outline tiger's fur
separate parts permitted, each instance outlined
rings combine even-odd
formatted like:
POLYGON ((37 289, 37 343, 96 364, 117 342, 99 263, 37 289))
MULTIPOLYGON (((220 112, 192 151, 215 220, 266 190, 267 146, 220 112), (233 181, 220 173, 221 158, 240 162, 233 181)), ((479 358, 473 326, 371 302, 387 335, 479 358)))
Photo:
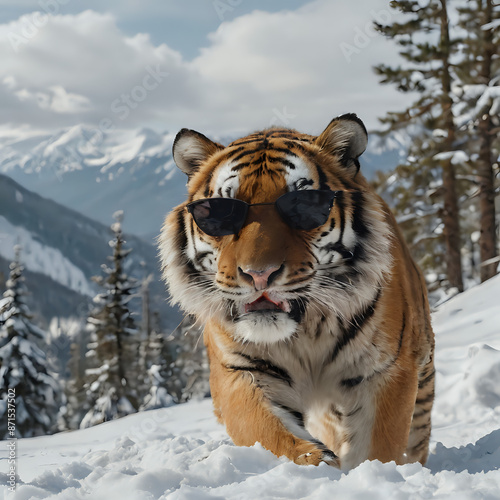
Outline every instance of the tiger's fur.
POLYGON ((284 455, 299 464, 319 464, 322 460, 343 469, 352 468, 368 458, 401 463, 426 460, 431 426, 430 417, 434 393, 433 339, 425 283, 409 253, 389 208, 374 192, 359 171, 358 157, 366 148, 366 130, 356 115, 345 115, 333 120, 321 136, 315 137, 287 129, 271 128, 238 140, 223 148, 199 133, 184 129, 178 135, 173 147, 175 163, 189 176, 187 202, 208 197, 234 197, 250 203, 273 202, 288 190, 329 189, 341 192, 325 225, 309 232, 290 229, 272 205, 251 207, 245 225, 237 236, 210 237, 199 230, 183 204, 175 208, 167 217, 159 239, 163 271, 173 301, 205 325, 204 336, 210 363, 210 385, 216 414, 236 444, 247 446, 259 442, 278 456, 284 455), (264 294, 287 305, 286 311, 244 314, 244 307, 264 294), (249 273, 269 273, 269 269, 278 269, 264 287, 249 279, 249 273))

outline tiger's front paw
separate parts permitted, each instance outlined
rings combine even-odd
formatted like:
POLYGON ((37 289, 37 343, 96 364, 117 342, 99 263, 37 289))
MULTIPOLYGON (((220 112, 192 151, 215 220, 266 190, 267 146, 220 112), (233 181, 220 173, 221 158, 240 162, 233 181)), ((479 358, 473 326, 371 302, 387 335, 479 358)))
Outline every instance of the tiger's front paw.
POLYGON ((316 448, 313 444, 312 446, 311 444, 312 450, 301 454, 294 459, 294 462, 299 465, 313 465, 317 466, 319 463, 324 462, 330 465, 335 467, 340 468, 340 461, 338 457, 332 451, 325 449, 324 450, 316 448))

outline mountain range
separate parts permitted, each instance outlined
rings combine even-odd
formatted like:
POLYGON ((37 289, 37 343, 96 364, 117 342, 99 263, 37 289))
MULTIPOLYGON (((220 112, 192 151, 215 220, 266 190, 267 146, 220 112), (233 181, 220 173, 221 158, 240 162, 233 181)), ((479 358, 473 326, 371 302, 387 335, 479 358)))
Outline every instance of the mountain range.
MULTIPOLYGON (((0 172, 9 176, 25 187, 43 196, 54 200, 106 225, 112 223, 112 214, 118 210, 125 210, 124 230, 151 241, 159 233, 165 214, 173 207, 184 200, 186 193, 186 176, 175 167, 171 152, 174 133, 158 133, 150 129, 128 130, 114 130, 106 133, 80 124, 51 134, 22 129, 10 130, 0 130, 0 172)), ((372 136, 368 149, 362 157, 362 171, 370 179, 376 170, 386 170, 394 168, 405 151, 404 143, 393 139, 388 148, 381 145, 376 136, 372 136)), ((235 138, 212 138, 226 145, 235 138)))
POLYGON ((17 131, 0 137, 0 172, 9 176, 25 187, 102 223, 107 224, 112 223, 112 214, 118 210, 125 210, 124 230, 151 239, 159 233, 164 216, 171 207, 181 202, 185 195, 185 176, 175 167, 171 154, 172 135, 160 134, 148 129, 102 134, 97 130, 79 125, 51 134, 40 134, 17 131))

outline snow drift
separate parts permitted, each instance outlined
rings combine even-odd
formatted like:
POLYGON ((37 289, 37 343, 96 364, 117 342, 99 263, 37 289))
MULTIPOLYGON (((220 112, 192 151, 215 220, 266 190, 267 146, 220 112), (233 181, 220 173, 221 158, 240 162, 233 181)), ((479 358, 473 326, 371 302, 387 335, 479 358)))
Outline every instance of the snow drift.
MULTIPOLYGON (((498 298, 500 294, 500 275, 443 304, 433 316, 436 339, 437 394, 433 414, 431 452, 427 465, 411 464, 401 466, 368 461, 346 474, 324 464, 318 466, 298 466, 283 458, 277 458, 258 444, 250 448, 235 447, 213 416, 210 399, 133 415, 89 429, 43 437, 19 440, 17 465, 20 478, 15 496, 16 500, 41 499, 75 500, 87 498, 99 499, 142 500, 217 498, 311 499, 334 498, 404 499, 409 498, 498 499, 500 488, 500 358, 500 328, 498 298)), ((6 489, 3 498, 15 498, 6 489)))

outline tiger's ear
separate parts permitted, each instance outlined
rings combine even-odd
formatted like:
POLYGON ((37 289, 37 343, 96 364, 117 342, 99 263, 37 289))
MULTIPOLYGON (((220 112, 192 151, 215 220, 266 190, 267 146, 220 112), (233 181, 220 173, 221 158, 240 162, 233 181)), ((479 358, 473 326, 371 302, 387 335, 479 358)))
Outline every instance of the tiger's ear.
POLYGON ((190 177, 192 174, 196 172, 201 164, 216 152, 224 148, 223 146, 212 141, 202 134, 198 132, 184 128, 178 132, 173 143, 172 149, 174 161, 179 168, 190 177))
POLYGON ((342 165, 351 170, 354 176, 359 170, 360 166, 357 158, 365 151, 368 140, 368 136, 367 131, 362 121, 353 113, 342 115, 332 120, 324 131, 316 138, 315 143, 320 146, 321 150, 333 155, 337 155, 340 159, 342 165))

